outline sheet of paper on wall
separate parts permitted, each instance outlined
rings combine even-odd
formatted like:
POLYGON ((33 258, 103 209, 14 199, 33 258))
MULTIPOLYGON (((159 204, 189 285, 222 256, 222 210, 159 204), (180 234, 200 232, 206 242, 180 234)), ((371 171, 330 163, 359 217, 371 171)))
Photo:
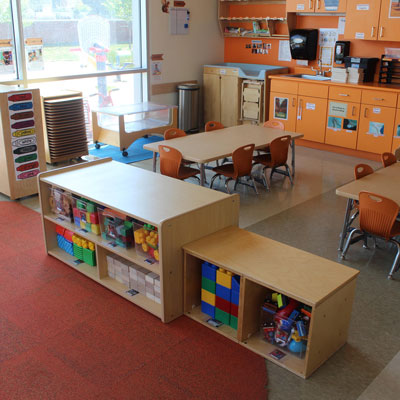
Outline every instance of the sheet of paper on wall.
POLYGON ((336 40, 337 42, 338 35, 338 31, 337 29, 325 28, 320 28, 319 31, 319 46, 324 47, 334 47, 336 40))
POLYGON ((11 39, 2 39, 4 40, 0 40, 0 73, 3 74, 13 74, 15 71, 14 60, 13 47, 11 41, 11 39))
POLYGON ((162 79, 162 62, 160 61, 152 61, 151 64, 151 72, 152 80, 155 81, 161 81, 162 79))
POLYGON ((278 60, 281 61, 286 61, 290 62, 292 60, 290 50, 289 41, 287 40, 282 40, 284 41, 279 41, 279 45, 278 60))
POLYGON ((169 13, 170 23, 170 34, 175 35, 184 35, 189 33, 189 25, 190 13, 187 8, 171 8, 169 13))
POLYGON ((296 60, 296 64, 299 65, 304 66, 308 66, 308 60, 296 60))
POLYGON ((320 56, 321 62, 323 66, 331 66, 333 62, 333 55, 334 47, 321 47, 320 52, 320 56))
POLYGON ((343 35, 345 30, 346 17, 339 17, 338 20, 338 35, 343 35))

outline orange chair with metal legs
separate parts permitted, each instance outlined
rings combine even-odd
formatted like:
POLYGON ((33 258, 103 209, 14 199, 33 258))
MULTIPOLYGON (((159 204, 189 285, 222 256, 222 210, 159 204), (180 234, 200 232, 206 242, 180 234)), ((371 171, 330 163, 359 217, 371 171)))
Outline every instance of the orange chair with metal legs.
POLYGON ((397 162, 396 156, 393 154, 389 152, 384 152, 386 153, 381 154, 381 159, 383 167, 387 167, 397 162))
POLYGON ((396 221, 399 211, 399 206, 392 200, 376 194, 368 192, 359 192, 360 229, 355 228, 350 232, 342 253, 340 258, 344 259, 350 245, 371 236, 382 238, 395 244, 397 248, 397 253, 387 279, 392 279, 394 273, 399 269, 400 251, 400 243, 393 237, 400 235, 400 222, 396 221), (353 238, 358 232, 360 235, 353 238))
POLYGON ((270 168, 271 169, 270 180, 275 172, 282 174, 288 177, 293 186, 293 181, 289 167, 287 163, 288 151, 291 139, 291 135, 286 135, 275 139, 270 143, 270 153, 258 155, 253 158, 254 162, 253 166, 254 165, 261 164, 263 165, 263 178, 267 191, 269 188, 267 177, 267 169, 270 168), (278 169, 280 167, 285 167, 285 171, 278 169))
POLYGON ((205 132, 208 132, 216 130, 223 129, 225 128, 223 124, 217 121, 208 121, 205 125, 205 132))
POLYGON ((192 177, 196 178, 200 184, 200 180, 197 175, 201 172, 197 169, 196 169, 182 165, 182 154, 177 149, 167 146, 163 145, 159 145, 160 163, 160 170, 161 174, 174 178, 182 180, 192 177))
POLYGON ((214 182, 217 177, 222 176, 226 177, 225 183, 225 187, 228 193, 230 193, 228 184, 231 180, 235 180, 234 191, 239 183, 247 186, 251 186, 246 183, 240 181, 240 178, 247 176, 251 179, 253 184, 252 186, 256 193, 258 194, 254 178, 251 173, 252 167, 252 163, 253 153, 255 145, 253 144, 249 144, 238 148, 232 153, 232 157, 233 163, 226 164, 213 168, 213 170, 216 174, 212 177, 211 181, 210 188, 212 188, 214 182))
POLYGON ((186 132, 180 129, 176 128, 168 128, 164 133, 164 140, 168 140, 180 137, 183 137, 187 135, 186 132))
MULTIPOLYGON (((284 130, 284 124, 280 121, 273 120, 269 120, 265 122, 264 121, 263 127, 267 127, 275 129, 284 130)), ((260 152, 264 152, 269 153, 270 151, 270 149, 269 144, 265 147, 257 150, 258 154, 260 154, 260 152)))

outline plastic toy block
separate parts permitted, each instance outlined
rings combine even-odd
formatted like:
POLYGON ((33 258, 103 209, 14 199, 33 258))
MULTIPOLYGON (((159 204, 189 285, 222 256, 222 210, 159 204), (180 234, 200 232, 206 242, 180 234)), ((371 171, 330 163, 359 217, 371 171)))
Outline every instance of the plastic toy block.
POLYGON ((86 208, 87 212, 92 213, 96 211, 96 205, 92 203, 88 202, 86 204, 86 208))
POLYGON ((65 228, 61 227, 63 226, 57 225, 56 226, 56 230, 57 234, 62 235, 60 236, 64 236, 65 228))
POLYGON ((217 267, 207 262, 203 262, 202 265, 202 276, 203 276, 210 280, 215 282, 216 280, 216 271, 217 267))
POLYGON ((237 330, 238 324, 238 318, 236 316, 230 315, 230 321, 229 325, 234 329, 237 330))
POLYGON ((289 314, 289 319, 293 320, 294 322, 300 314, 299 311, 295 310, 294 309, 290 315, 289 314))
POLYGON ((79 217, 75 217, 74 220, 75 226, 76 224, 79 228, 80 226, 80 218, 79 217))
POLYGON ((86 222, 86 224, 84 225, 86 225, 85 229, 89 232, 91 231, 91 223, 90 222, 86 222))
POLYGON ((72 242, 72 237, 74 234, 75 233, 71 231, 66 229, 63 236, 64 236, 64 237, 67 241, 72 242))
POLYGON ((215 301, 215 306, 221 310, 229 314, 231 313, 231 303, 228 301, 220 297, 216 296, 215 301))
POLYGON ((236 317, 237 319, 238 315, 238 305, 231 303, 231 306, 230 311, 231 315, 236 317))
POLYGON ((232 273, 223 269, 219 268, 221 269, 217 270, 216 277, 216 282, 220 285, 225 287, 229 289, 231 289, 232 285, 232 273))
POLYGON ((57 234, 57 241, 58 247, 62 248, 63 240, 63 236, 62 236, 59 234, 57 234))
POLYGON ((231 296, 231 290, 225 287, 220 285, 217 282, 216 287, 216 295, 230 302, 231 296))
POLYGON ((225 324, 228 325, 230 324, 230 314, 227 313, 222 310, 221 310, 216 307, 215 310, 215 319, 216 319, 225 324))
POLYGON ((215 307, 203 301, 201 303, 201 311, 206 314, 213 318, 215 318, 215 307))
POLYGON ((234 304, 238 305, 239 303, 240 285, 240 276, 238 275, 236 275, 232 277, 232 283, 231 302, 234 304))
POLYGON ((80 222, 80 226, 82 229, 86 229, 86 222, 85 221, 81 219, 80 222))
POLYGON ((65 246, 64 250, 69 254, 73 256, 74 255, 73 250, 73 243, 67 242, 67 240, 65 246))
POLYGON ((272 293, 271 297, 272 301, 276 303, 278 300, 277 295, 278 297, 278 293, 274 292, 275 293, 272 293))
POLYGON ((78 246, 74 243, 73 246, 73 255, 79 259, 83 261, 83 248, 78 246))
POLYGON ((100 235, 100 225, 98 224, 91 224, 91 231, 97 235, 100 235))
POLYGON ((203 276, 202 277, 202 288, 214 294, 216 293, 216 282, 209 279, 203 276))
POLYGON ((76 202, 77 208, 81 210, 86 210, 86 202, 78 199, 76 202))
POLYGON ((87 220, 89 221, 93 224, 99 224, 99 218, 97 213, 95 212, 91 213, 90 214, 90 219, 87 220))
POLYGON ((73 216, 79 218, 80 216, 80 212, 78 208, 74 207, 73 210, 73 216))
POLYGON ((95 251, 93 251, 89 249, 83 249, 83 261, 87 264, 92 266, 96 266, 96 256, 95 251))
POLYGON ((202 289, 201 292, 201 300, 213 306, 215 306, 215 294, 211 293, 206 290, 202 289))
POLYGON ((231 295, 231 303, 237 305, 239 304, 239 292, 235 291, 232 290, 231 295))
POLYGON ((307 332, 304 323, 301 321, 297 321, 296 324, 297 329, 300 337, 303 337, 307 336, 307 332))
POLYGON ((91 213, 90 212, 86 212, 85 215, 85 221, 90 222, 91 213))

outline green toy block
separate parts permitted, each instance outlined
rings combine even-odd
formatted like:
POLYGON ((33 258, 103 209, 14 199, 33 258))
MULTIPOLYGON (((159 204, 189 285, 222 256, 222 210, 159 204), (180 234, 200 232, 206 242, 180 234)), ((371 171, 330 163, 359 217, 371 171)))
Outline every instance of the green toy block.
POLYGON ((89 232, 91 232, 91 223, 90 222, 86 222, 86 228, 85 229, 89 232))
POLYGON ((223 311, 218 308, 215 308, 215 319, 216 319, 225 324, 228 325, 230 324, 230 314, 227 313, 223 311))
POLYGON ((237 330, 238 322, 238 318, 232 315, 230 315, 230 321, 229 325, 234 329, 237 330))
POLYGON ((83 261, 83 248, 78 246, 74 243, 73 246, 73 253, 75 257, 83 261))
POLYGON ((77 199, 79 200, 76 201, 76 205, 78 209, 82 210, 86 210, 86 202, 82 200, 77 199))
POLYGON ((83 261, 87 264, 92 266, 96 266, 96 256, 95 251, 93 251, 89 249, 83 249, 83 261))
POLYGON ((129 221, 124 221, 124 226, 129 229, 133 229, 133 222, 129 221))
POLYGON ((209 279, 203 276, 202 277, 202 289, 204 289, 211 293, 215 294, 216 292, 216 282, 209 279))
POLYGON ((88 202, 86 205, 86 211, 90 213, 92 213, 96 211, 96 207, 95 204, 88 202))

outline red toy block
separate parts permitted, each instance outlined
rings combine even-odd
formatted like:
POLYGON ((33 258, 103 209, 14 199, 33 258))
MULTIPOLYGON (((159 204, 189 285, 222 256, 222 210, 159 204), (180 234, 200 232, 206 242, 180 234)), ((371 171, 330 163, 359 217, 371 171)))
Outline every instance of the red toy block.
POLYGON ((64 237, 67 241, 72 242, 72 237, 74 234, 75 233, 69 230, 65 229, 64 236, 64 237))
POLYGON ((99 219, 98 214, 96 211, 95 213, 91 213, 90 216, 90 223, 95 224, 99 224, 99 219))
POLYGON ((59 235, 64 236, 65 228, 61 227, 63 226, 57 225, 56 226, 56 231, 59 235))
POLYGON ((236 317, 238 317, 238 305, 237 305, 233 303, 231 303, 231 309, 230 314, 236 317))
POLYGON ((73 208, 73 213, 74 217, 80 218, 80 212, 78 208, 73 208))
POLYGON ((216 301, 215 306, 228 314, 230 314, 231 307, 231 303, 224 299, 220 297, 216 296, 216 301))

